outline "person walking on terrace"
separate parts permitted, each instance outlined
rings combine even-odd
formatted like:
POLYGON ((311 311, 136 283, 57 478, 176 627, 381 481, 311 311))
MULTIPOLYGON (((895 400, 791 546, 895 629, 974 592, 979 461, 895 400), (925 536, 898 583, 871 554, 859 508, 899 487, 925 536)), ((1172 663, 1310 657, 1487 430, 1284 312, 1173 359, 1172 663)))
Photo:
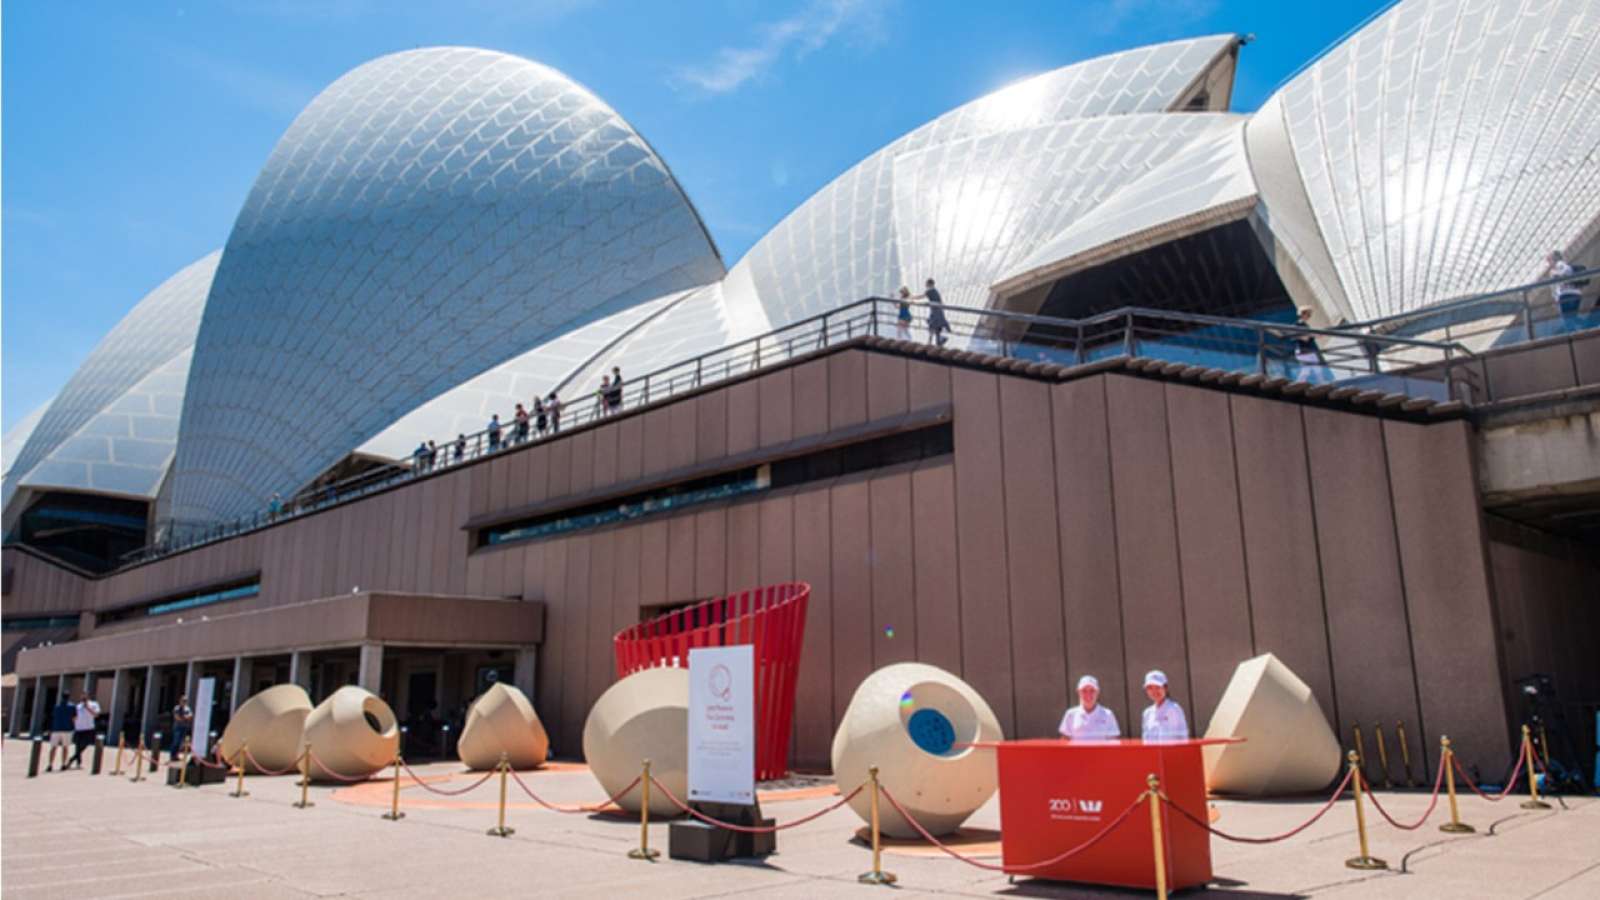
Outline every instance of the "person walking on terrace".
POLYGON ((912 340, 912 313, 910 303, 911 294, 908 287, 902 286, 899 290, 896 318, 896 335, 898 340, 907 341, 912 340))
POLYGON ((926 299, 929 305, 928 324, 930 342, 944 348, 947 342, 946 335, 951 329, 943 307, 941 293, 936 289, 934 278, 927 278, 924 292, 909 299, 926 299))

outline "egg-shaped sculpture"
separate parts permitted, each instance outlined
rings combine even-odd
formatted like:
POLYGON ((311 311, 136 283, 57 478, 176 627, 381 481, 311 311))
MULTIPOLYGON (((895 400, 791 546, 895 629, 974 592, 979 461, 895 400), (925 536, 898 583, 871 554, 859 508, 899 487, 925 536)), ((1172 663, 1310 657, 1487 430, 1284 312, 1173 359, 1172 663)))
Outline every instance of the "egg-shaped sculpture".
POLYGON ((255 774, 274 773, 295 768, 303 747, 302 739, 306 720, 312 709, 309 696, 301 686, 294 684, 280 684, 262 691, 249 698, 232 715, 217 746, 222 758, 230 762, 235 761, 243 747, 249 750, 244 762, 248 771, 255 774))
MULTIPOLYGON (((689 674, 685 668, 662 667, 639 671, 613 684, 597 701, 586 720, 583 737, 584 758, 608 797, 621 793, 640 774, 643 760, 650 759, 652 777, 680 799, 687 797, 687 749, 689 674)), ((657 790, 653 790, 650 801, 651 816, 672 816, 680 810, 657 790)), ((616 801, 623 810, 635 813, 641 808, 641 792, 636 787, 616 801)))
POLYGON ((1309 686, 1271 653, 1240 662, 1206 729, 1205 738, 1244 738, 1243 742, 1208 746, 1203 749, 1208 789, 1218 793, 1263 797, 1321 791, 1338 778, 1342 759, 1340 743, 1309 686))
MULTIPOLYGON (((898 663, 873 672, 857 689, 836 732, 832 748, 832 764, 837 783, 845 793, 867 780, 869 767, 878 765, 880 784, 927 830, 936 835, 951 833, 994 794, 998 786, 994 753, 970 746, 973 742, 1001 740, 1002 728, 990 707, 974 689, 956 676, 936 667, 918 663, 898 663)), ((914 838, 918 833, 890 804, 880 803, 881 830, 894 838, 914 838)), ((863 791, 849 803, 864 821, 870 821, 870 791, 863 791)))
POLYGON ((474 701, 467 715, 458 743, 458 754, 462 762, 473 770, 493 769, 504 755, 513 769, 532 769, 543 765, 547 759, 549 740, 541 721, 528 698, 518 688, 502 683, 495 683, 474 701))
POLYGON ((311 756, 310 775, 315 780, 346 781, 368 777, 393 761, 398 750, 400 734, 396 717, 388 705, 373 693, 357 686, 345 686, 336 691, 313 710, 306 718, 304 740, 310 747, 311 756))

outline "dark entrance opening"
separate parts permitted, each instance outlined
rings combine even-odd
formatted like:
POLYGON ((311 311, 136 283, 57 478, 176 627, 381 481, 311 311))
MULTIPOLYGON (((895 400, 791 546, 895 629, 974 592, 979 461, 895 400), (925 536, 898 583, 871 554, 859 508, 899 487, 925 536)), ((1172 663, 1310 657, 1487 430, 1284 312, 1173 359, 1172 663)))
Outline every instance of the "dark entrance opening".
POLYGON ((1039 314, 1050 317, 1076 319, 1124 307, 1139 307, 1229 317, 1294 321, 1293 304, 1249 221, 1240 220, 1166 243, 1066 276, 1052 285, 1039 314))
POLYGON ((141 501, 50 491, 38 499, 22 514, 8 540, 16 540, 64 562, 93 573, 103 573, 118 565, 122 557, 145 545, 149 504, 141 501))

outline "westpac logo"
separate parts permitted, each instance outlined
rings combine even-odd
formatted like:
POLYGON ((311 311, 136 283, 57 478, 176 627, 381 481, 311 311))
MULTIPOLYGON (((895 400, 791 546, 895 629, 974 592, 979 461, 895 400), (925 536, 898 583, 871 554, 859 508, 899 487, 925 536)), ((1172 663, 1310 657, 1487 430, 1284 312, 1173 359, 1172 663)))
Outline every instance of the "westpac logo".
POLYGON ((1101 815, 1103 807, 1103 801, 1098 799, 1090 799, 1059 797, 1047 798, 1049 816, 1053 818, 1064 819, 1096 819, 1101 815))

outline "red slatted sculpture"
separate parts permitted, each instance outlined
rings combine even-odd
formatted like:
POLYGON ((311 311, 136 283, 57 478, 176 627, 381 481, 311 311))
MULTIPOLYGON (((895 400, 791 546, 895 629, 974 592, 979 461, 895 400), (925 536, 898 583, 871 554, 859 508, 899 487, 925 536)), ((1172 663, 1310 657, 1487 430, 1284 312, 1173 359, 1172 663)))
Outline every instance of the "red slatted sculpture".
POLYGON ((788 583, 757 588, 709 600, 653 618, 617 633, 614 640, 618 679, 646 668, 665 666, 687 667, 690 648, 753 644, 755 661, 756 777, 759 781, 780 778, 786 774, 798 668, 810 587, 807 583, 788 583))

